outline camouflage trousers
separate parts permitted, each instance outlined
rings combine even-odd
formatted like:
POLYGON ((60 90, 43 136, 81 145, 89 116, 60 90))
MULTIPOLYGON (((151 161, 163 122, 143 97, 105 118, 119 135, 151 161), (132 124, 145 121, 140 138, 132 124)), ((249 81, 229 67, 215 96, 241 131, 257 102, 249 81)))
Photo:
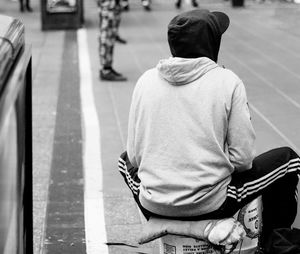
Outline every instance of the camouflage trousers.
POLYGON ((121 20, 121 6, 115 3, 115 0, 98 0, 99 16, 99 29, 100 31, 98 41, 99 39, 99 53, 100 63, 102 68, 112 67, 113 57, 113 53, 115 41, 118 34, 119 25, 121 20))

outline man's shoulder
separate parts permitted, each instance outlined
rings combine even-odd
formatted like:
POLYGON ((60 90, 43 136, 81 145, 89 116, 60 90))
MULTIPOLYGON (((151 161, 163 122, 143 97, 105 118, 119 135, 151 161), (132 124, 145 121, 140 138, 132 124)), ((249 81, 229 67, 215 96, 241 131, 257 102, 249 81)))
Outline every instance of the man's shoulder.
POLYGON ((213 69, 211 73, 210 74, 212 78, 215 82, 214 83, 217 87, 223 91, 226 91, 226 93, 232 94, 233 92, 238 86, 243 85, 243 84, 242 80, 238 77, 238 75, 231 70, 226 68, 220 67, 213 69))
POLYGON ((239 78, 235 72, 230 69, 223 66, 220 66, 217 68, 217 72, 218 70, 223 75, 229 78, 235 79, 239 79, 239 78))
POLYGON ((218 74, 214 76, 218 76, 222 81, 222 83, 224 83, 231 87, 231 86, 234 87, 238 86, 239 84, 243 84, 242 80, 240 78, 235 72, 230 69, 222 67, 218 67, 216 71, 218 71, 218 74))
POLYGON ((158 72, 157 68, 153 67, 155 68, 151 68, 145 71, 142 75, 142 76, 146 76, 147 78, 147 76, 156 75, 158 74, 158 72))
POLYGON ((151 88, 155 82, 157 75, 158 77, 158 72, 156 68, 152 68, 143 72, 138 79, 135 86, 135 90, 139 90, 138 91, 142 90, 149 89, 149 84, 152 84, 151 88))
POLYGON ((149 81, 151 80, 158 75, 158 72, 156 68, 152 68, 150 69, 149 69, 143 72, 141 76, 139 77, 138 82, 138 83, 143 82, 149 81))

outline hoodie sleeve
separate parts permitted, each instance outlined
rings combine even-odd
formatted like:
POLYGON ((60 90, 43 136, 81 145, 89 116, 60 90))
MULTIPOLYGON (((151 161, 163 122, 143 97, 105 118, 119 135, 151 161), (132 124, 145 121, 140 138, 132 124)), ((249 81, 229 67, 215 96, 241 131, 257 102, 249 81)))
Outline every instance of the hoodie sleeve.
POLYGON ((255 137, 255 133, 251 122, 251 118, 245 89, 244 85, 241 80, 236 87, 232 96, 231 110, 229 116, 229 121, 227 137, 228 148, 229 154, 229 158, 234 167, 236 171, 241 171, 249 169, 252 167, 252 162, 254 158, 255 154, 254 145, 255 137))
POLYGON ((136 102, 135 97, 136 91, 134 90, 132 98, 131 103, 129 114, 128 123, 128 127, 127 146, 127 150, 128 158, 130 162, 134 167, 138 167, 136 159, 135 139, 136 132, 135 134, 136 123, 135 118, 136 120, 136 102))

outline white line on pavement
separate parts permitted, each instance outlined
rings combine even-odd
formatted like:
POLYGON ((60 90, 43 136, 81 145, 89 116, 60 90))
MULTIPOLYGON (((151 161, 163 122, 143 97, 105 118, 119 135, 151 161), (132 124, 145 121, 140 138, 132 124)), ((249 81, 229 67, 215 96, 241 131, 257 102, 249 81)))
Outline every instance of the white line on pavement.
MULTIPOLYGON (((271 57, 263 51, 261 51, 250 43, 245 42, 237 36, 235 37, 229 33, 228 37, 230 37, 232 41, 237 41, 244 46, 255 52, 256 53, 252 55, 256 55, 261 57, 259 58, 264 58, 275 65, 284 70, 293 76, 298 79, 300 79, 300 75, 297 73, 293 71, 285 65, 279 61, 277 61, 271 57)), ((267 60, 266 63, 267 65, 267 60)))
POLYGON ((267 78, 260 74, 239 58, 237 57, 233 54, 226 53, 225 49, 224 51, 226 56, 230 58, 231 58, 241 66, 251 73, 263 82, 263 84, 264 84, 272 88, 276 92, 283 97, 289 102, 299 109, 300 109, 300 103, 299 103, 293 99, 287 94, 280 89, 278 88, 269 81, 268 80, 267 78))
POLYGON ((83 159, 84 181, 84 203, 86 246, 86 250, 87 254, 104 254, 108 253, 108 248, 105 243, 107 242, 105 224, 103 200, 102 177, 101 144, 100 146, 100 129, 99 122, 94 101, 92 85, 92 78, 89 54, 88 50, 86 30, 84 29, 79 29, 77 33, 78 42, 79 58, 80 84, 80 90, 82 111, 83 143, 83 159))
POLYGON ((249 105, 252 110, 272 128, 280 137, 298 153, 300 152, 299 146, 298 148, 296 144, 295 144, 280 131, 270 120, 259 111, 256 107, 251 104, 249 105))

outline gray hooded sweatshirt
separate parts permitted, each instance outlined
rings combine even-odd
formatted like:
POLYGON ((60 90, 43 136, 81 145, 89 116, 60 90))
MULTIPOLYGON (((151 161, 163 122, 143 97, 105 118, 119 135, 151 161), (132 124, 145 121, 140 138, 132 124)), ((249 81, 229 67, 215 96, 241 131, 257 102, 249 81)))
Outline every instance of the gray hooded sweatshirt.
POLYGON ((213 61, 206 57, 194 58, 185 58, 174 57, 167 59, 161 60, 156 67, 145 72, 138 81, 134 90, 132 100, 129 117, 127 151, 131 163, 138 168, 138 175, 141 181, 139 198, 142 206, 151 212, 165 216, 180 217, 196 216, 211 212, 219 208, 225 200, 227 188, 233 172, 247 170, 251 168, 254 155, 254 147, 255 134, 251 123, 245 88, 242 82, 232 71, 220 67, 213 61))

